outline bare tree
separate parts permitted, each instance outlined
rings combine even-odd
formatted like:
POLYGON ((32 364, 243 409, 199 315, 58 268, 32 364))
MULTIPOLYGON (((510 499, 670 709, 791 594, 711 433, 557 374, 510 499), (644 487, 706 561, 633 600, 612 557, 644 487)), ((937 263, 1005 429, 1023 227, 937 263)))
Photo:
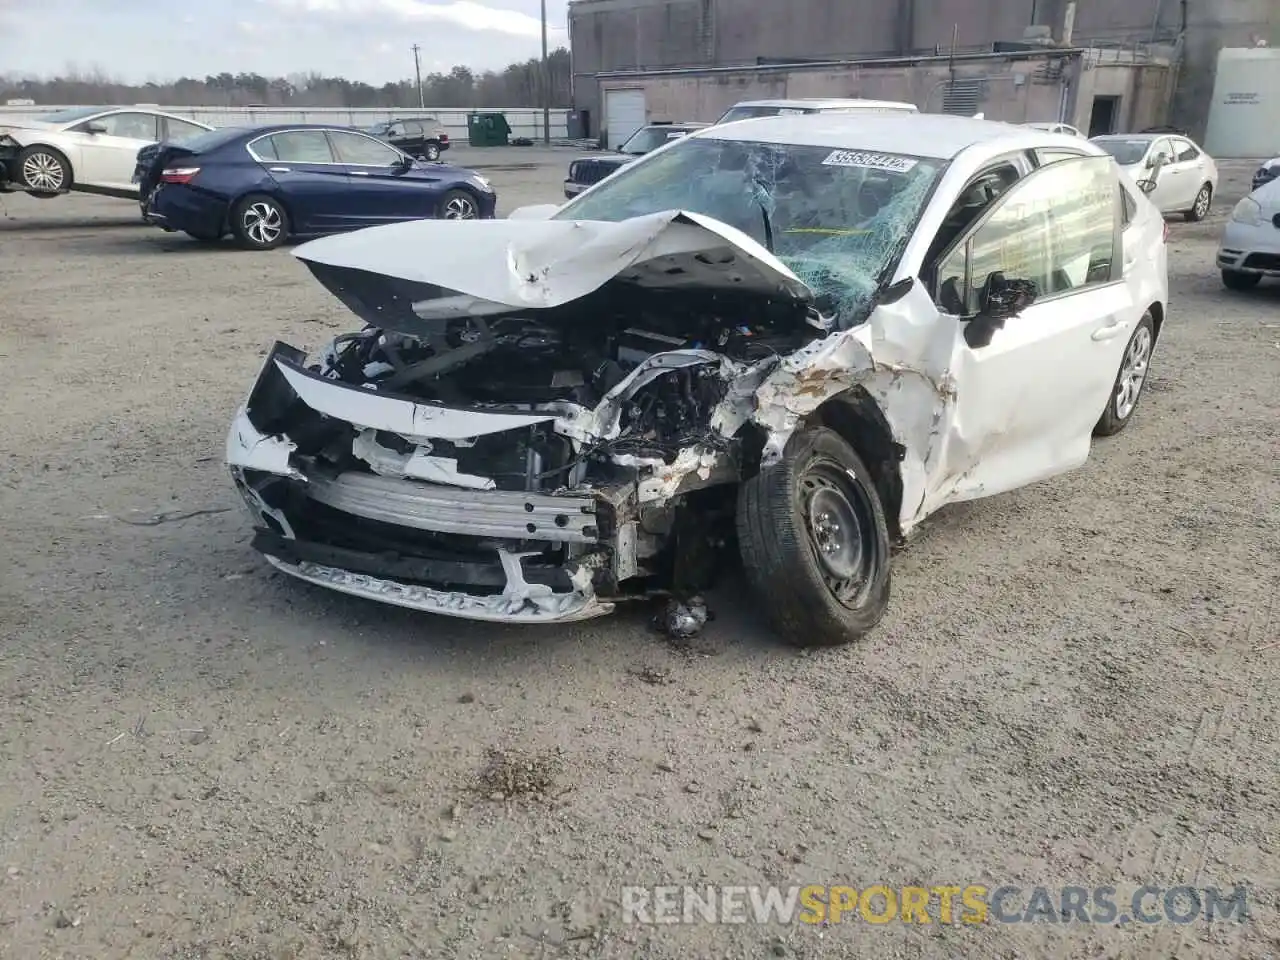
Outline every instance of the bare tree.
MULTIPOLYGON (((174 106, 246 106, 253 104, 305 107, 416 107, 417 91, 414 81, 407 79, 378 86, 312 72, 272 78, 253 73, 222 73, 201 78, 184 77, 174 81, 128 84, 110 76, 99 64, 86 69, 70 62, 58 77, 42 78, 0 74, 0 99, 21 98, 49 105, 155 103, 174 106)), ((518 107, 541 107, 539 59, 533 58, 498 71, 477 72, 460 64, 446 73, 433 73, 422 78, 425 104, 435 108, 518 107)), ((549 53, 551 106, 570 107, 570 71, 568 50, 561 48, 549 53)))

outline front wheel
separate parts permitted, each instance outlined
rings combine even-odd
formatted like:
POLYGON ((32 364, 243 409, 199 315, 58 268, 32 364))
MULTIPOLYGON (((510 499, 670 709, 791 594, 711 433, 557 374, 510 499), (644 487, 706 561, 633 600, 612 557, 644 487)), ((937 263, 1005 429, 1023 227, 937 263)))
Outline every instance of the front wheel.
POLYGON ((1094 433, 1099 436, 1112 436, 1124 429, 1136 410, 1147 376, 1155 339, 1153 319, 1148 311, 1140 320, 1126 348, 1106 409, 1095 427, 1094 433))
POLYGON ((479 218, 479 210, 474 196, 467 191, 455 189, 447 192, 440 201, 438 216, 443 219, 466 220, 479 218))
POLYGON ((784 640, 799 647, 836 646, 854 641, 874 628, 885 614, 890 594, 890 543, 883 507, 870 473, 850 445, 832 430, 820 427, 802 429, 792 436, 779 462, 762 466, 757 475, 740 485, 737 509, 737 533, 746 575, 767 616, 784 640))
POLYGON ((71 188, 72 174, 70 166, 65 157, 57 151, 43 146, 33 146, 25 149, 19 156, 18 167, 20 180, 24 188, 32 194, 40 196, 49 196, 64 192, 71 188))
POLYGON ((238 243, 244 248, 254 250, 267 250, 277 247, 287 239, 289 230, 288 216, 282 205, 274 199, 265 195, 250 195, 238 201, 233 209, 231 219, 231 229, 238 243))
POLYGON ((1198 222, 1204 220, 1210 210, 1212 199, 1212 186, 1206 182, 1201 188, 1196 197, 1192 207, 1185 215, 1185 219, 1190 222, 1198 222))
POLYGON ((1221 273, 1223 285, 1228 289, 1235 291, 1245 291, 1253 289, 1260 283, 1261 275, 1234 270, 1224 269, 1221 273))

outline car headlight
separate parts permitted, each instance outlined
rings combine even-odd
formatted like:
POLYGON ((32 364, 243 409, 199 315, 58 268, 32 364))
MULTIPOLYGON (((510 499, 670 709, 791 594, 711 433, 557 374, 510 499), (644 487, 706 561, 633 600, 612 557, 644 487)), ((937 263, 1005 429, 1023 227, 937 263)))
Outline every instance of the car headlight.
POLYGON ((1238 202, 1231 213, 1231 220, 1238 223, 1250 225, 1258 225, 1261 221, 1261 207, 1256 201, 1249 197, 1245 197, 1238 202))

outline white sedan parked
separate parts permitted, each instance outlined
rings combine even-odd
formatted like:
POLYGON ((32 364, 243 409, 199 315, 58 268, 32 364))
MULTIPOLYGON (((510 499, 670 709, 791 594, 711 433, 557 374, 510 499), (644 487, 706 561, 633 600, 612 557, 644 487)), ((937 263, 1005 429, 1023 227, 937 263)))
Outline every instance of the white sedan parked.
POLYGON ((876 626, 890 602, 890 545, 943 505, 1002 493, 1082 465, 1095 435, 1117 434, 1133 417, 1167 310, 1165 221, 1102 150, 1083 139, 964 117, 872 114, 768 117, 709 127, 662 146, 562 205, 502 219, 380 226, 299 246, 295 255, 363 321, 313 356, 278 342, 234 422, 226 446, 231 472, 257 530, 253 545, 276 567, 307 582, 387 603, 474 620, 549 623, 598 616, 662 583, 676 592, 701 589, 721 550, 736 542, 756 602, 787 641, 806 646, 848 643, 876 626))
POLYGON ((1202 221, 1210 210, 1219 177, 1215 161, 1199 146, 1184 136, 1159 133, 1153 134, 1112 135, 1095 137, 1092 141, 1112 155, 1120 166, 1135 182, 1146 183, 1150 197, 1163 214, 1180 214, 1190 221, 1202 221))
POLYGON ((137 107, 80 107, 52 113, 28 121, 4 122, 0 117, 0 187, 7 178, 8 186, 44 198, 72 191, 136 199, 140 189, 132 181, 138 150, 157 141, 177 142, 213 129, 207 125, 156 110, 137 107))
POLYGON ((1217 263, 1225 286, 1234 290, 1245 290, 1254 287, 1265 277, 1280 279, 1280 179, 1274 179, 1264 184, 1237 204, 1224 231, 1217 257, 1217 263))

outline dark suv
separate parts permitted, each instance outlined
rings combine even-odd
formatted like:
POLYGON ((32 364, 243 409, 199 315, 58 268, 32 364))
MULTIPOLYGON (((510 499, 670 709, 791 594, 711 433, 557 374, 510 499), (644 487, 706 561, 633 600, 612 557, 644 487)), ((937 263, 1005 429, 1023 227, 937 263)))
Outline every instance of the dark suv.
POLYGON ((431 161, 438 160, 441 153, 450 147, 449 135, 435 117, 390 120, 369 128, 368 132, 414 157, 431 161))
POLYGON ((564 195, 570 199, 620 168, 672 140, 680 138, 709 125, 702 123, 686 123, 656 122, 640 128, 619 147, 616 152, 595 154, 577 158, 569 164, 568 176, 564 183, 564 195))

